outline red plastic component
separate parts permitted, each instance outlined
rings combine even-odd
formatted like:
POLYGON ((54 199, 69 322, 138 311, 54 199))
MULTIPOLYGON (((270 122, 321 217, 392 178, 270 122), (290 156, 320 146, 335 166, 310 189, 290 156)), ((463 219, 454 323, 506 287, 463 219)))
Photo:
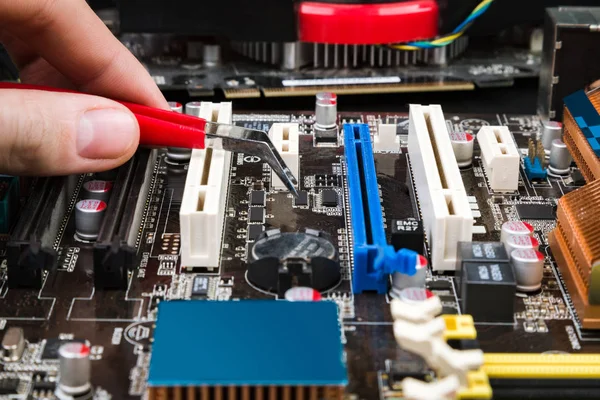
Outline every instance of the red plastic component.
MULTIPOLYGON (((129 109, 134 115, 138 122, 140 130, 140 145, 154 147, 169 147, 192 148, 201 149, 205 148, 205 132, 206 120, 188 115, 127 102, 115 100, 129 109)), ((71 90, 26 84, 12 83, 4 83, 0 82, 0 89, 10 89, 37 90, 64 93, 79 93, 71 90)))
POLYGON ((305 42, 335 44, 385 44, 406 42, 434 38, 438 33, 438 6, 436 0, 415 0, 405 2, 378 4, 336 4, 313 2, 300 2, 298 11, 299 37, 301 41, 305 42))

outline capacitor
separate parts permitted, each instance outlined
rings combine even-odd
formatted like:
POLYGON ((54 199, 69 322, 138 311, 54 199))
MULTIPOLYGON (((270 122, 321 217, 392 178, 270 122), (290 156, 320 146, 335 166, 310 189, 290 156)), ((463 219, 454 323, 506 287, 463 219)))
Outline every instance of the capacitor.
POLYGON ((469 167, 472 163, 473 157, 474 139, 473 135, 463 132, 450 132, 450 139, 456 160, 459 167, 469 167))
MULTIPOLYGON (((166 153, 168 160, 179 162, 185 162, 190 160, 191 156, 191 149, 177 148, 172 147, 167 149, 167 153, 166 153)), ((172 112, 183 113, 183 105, 178 102, 168 102, 172 112)), ((192 102, 194 103, 198 103, 198 111, 199 109, 199 102, 192 102)), ((186 112, 188 111, 188 107, 186 104, 186 112)), ((189 109, 195 109, 192 105, 189 109)), ((191 102, 187 105, 192 104, 191 102)), ((195 116, 199 116, 199 114, 195 116)))
POLYGON ((202 102, 195 101, 186 103, 185 108, 185 114, 191 115, 193 116, 200 117, 201 103, 202 102))
POLYGON ((397 298, 407 303, 416 303, 424 301, 436 295, 429 290, 423 287, 409 287, 399 291, 397 298))
POLYGON ((506 239, 509 235, 524 236, 532 236, 534 230, 532 226, 528 223, 519 221, 508 221, 503 223, 501 231, 501 242, 505 243, 506 239))
POLYGON ((112 182, 99 180, 91 180, 93 181, 88 181, 83 184, 83 199, 92 199, 101 200, 107 203, 110 197, 110 192, 113 186, 112 182))
POLYGON ((555 175, 567 175, 570 171, 570 167, 572 160, 571 155, 565 143, 560 139, 553 139, 551 146, 549 167, 548 165, 549 172, 555 175))
POLYGON ((321 92, 316 95, 315 118, 315 124, 317 129, 329 129, 334 128, 337 124, 337 96, 335 93, 327 92, 321 92))
POLYGON ((392 285, 390 293, 392 297, 399 298, 403 290, 409 288, 425 288, 426 280, 427 260, 423 255, 418 255, 416 262, 416 271, 413 276, 398 272, 393 273, 392 278, 392 285))
POLYGON ((298 287, 293 287, 287 290, 284 295, 284 298, 289 301, 319 301, 323 298, 320 292, 310 287, 304 287, 296 286, 298 287))
POLYGON ((517 290, 525 292, 537 291, 541 286, 543 276, 544 256, 541 252, 533 249, 516 249, 511 254, 511 262, 513 266, 517 283, 517 290))
POLYGON ((543 124, 542 136, 541 141, 542 139, 542 144, 547 153, 549 153, 551 149, 553 140, 562 138, 562 123, 555 121, 544 121, 543 124))
POLYGON ((95 240, 98 236, 100 228, 107 206, 105 202, 101 200, 90 199, 86 199, 78 202, 75 207, 76 235, 85 240, 95 240))
POLYGON ((77 342, 70 342, 63 345, 59 348, 59 377, 56 390, 56 394, 59 399, 74 398, 79 398, 92 393, 92 387, 90 381, 91 374, 90 349, 86 344, 77 342))
POLYGON ((23 329, 19 327, 10 327, 5 333, 1 343, 2 349, 2 357, 4 361, 9 362, 14 362, 19 360, 23 354, 25 347, 25 339, 23 329))
POLYGON ((528 249, 539 250, 539 241, 535 237, 524 235, 508 235, 504 243, 506 250, 507 254, 511 254, 513 250, 522 249, 528 249))

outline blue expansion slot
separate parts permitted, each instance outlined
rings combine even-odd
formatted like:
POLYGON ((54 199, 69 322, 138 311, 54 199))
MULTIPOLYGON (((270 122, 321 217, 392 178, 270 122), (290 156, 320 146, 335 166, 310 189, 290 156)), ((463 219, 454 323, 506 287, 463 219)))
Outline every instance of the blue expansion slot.
POLYGON ((376 291, 380 293, 386 293, 388 285, 388 275, 396 271, 411 276, 416 272, 417 253, 407 249, 402 249, 396 252, 393 247, 387 243, 384 229, 383 218, 369 128, 367 124, 343 124, 344 133, 345 155, 350 212, 353 237, 353 254, 354 258, 353 281, 353 292, 360 293, 367 291, 376 291))

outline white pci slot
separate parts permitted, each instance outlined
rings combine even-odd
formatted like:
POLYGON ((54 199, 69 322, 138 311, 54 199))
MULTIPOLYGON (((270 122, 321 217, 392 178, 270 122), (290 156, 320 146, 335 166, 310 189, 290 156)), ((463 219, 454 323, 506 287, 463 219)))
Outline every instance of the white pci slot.
POLYGON ((477 135, 477 139, 481 152, 482 160, 491 190, 501 192, 512 192, 518 190, 518 185, 520 158, 519 152, 508 128, 504 126, 483 126, 477 135))
MULTIPOLYGON (((282 158, 293 174, 299 181, 299 125, 296 123, 274 123, 269 131, 269 137, 282 158)), ((271 184, 273 189, 280 190, 287 190, 286 186, 276 174, 272 172, 271 175, 271 184)))
MULTIPOLYGON (((181 264, 185 267, 191 266, 214 267, 218 266, 221 249, 221 243, 230 169, 231 152, 220 149, 208 148, 203 150, 196 149, 192 151, 180 212, 181 240, 181 264)), ((221 103, 201 102, 200 117, 210 121, 228 124, 232 124, 232 103, 221 103)))
POLYGON ((423 223, 431 249, 431 263, 434 271, 456 270, 457 245, 459 241, 472 241, 473 217, 451 143, 442 109, 439 105, 422 106, 418 105, 410 105, 408 147, 414 182, 418 196, 423 223))

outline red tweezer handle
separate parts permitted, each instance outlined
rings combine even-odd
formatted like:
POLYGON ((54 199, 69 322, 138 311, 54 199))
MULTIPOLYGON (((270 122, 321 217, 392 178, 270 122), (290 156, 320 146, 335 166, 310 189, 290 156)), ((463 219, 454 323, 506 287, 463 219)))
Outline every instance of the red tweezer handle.
MULTIPOLYGON (((141 105, 124 101, 114 100, 129 109, 135 116, 138 122, 140 129, 140 145, 154 147, 169 147, 192 148, 202 149, 205 148, 205 130, 206 120, 196 117, 141 105)), ((37 90, 64 93, 82 94, 78 92, 64 89, 34 85, 15 83, 0 82, 0 89, 10 89, 37 90)))

